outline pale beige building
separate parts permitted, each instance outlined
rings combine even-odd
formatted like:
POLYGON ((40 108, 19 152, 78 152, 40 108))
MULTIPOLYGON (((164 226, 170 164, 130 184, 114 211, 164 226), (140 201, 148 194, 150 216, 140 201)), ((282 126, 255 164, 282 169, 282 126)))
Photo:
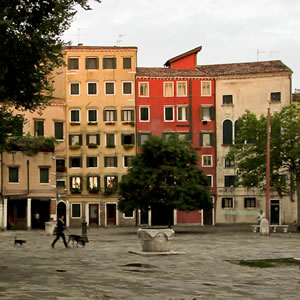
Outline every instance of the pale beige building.
MULTIPOLYGON (((268 100, 271 100, 271 114, 281 109, 282 107, 291 103, 291 79, 292 71, 280 61, 267 61, 265 62, 243 63, 201 66, 200 69, 207 72, 216 78, 216 151, 217 155, 216 166, 216 171, 217 175, 216 182, 217 187, 216 216, 216 223, 256 223, 259 210, 265 211, 266 205, 265 198, 265 194, 256 189, 248 189, 240 187, 235 187, 235 182, 237 174, 237 170, 234 165, 234 162, 225 160, 225 157, 234 141, 237 119, 249 110, 258 116, 262 114, 267 114, 268 100)), ((281 197, 276 193, 271 193, 270 206, 270 223, 279 224, 291 223, 296 220, 296 209, 295 202, 289 197, 281 197)))
MULTIPOLYGON (((57 200, 64 197, 65 192, 64 188, 56 188, 58 182, 65 182, 65 172, 57 173, 57 159, 65 159, 65 104, 63 99, 53 99, 41 113, 36 112, 32 113, 15 111, 24 115, 25 121, 22 128, 23 136, 29 134, 33 137, 56 137, 58 142, 55 146, 55 149, 47 144, 43 144, 39 149, 38 153, 32 155, 32 146, 25 146, 27 142, 21 143, 21 149, 17 146, 13 146, 9 152, 2 152, 1 187, 1 192, 2 198, 0 202, 0 227, 6 229, 11 222, 18 229, 43 228, 45 223, 51 219, 56 219, 56 208, 57 200), (39 220, 36 219, 38 213, 39 220)), ((32 144, 36 143, 32 139, 32 144)))
POLYGON ((95 226, 122 225, 134 224, 135 220, 134 214, 126 216, 118 211, 118 197, 116 190, 121 178, 126 174, 132 158, 136 153, 135 139, 135 80, 137 47, 100 47, 79 45, 65 48, 66 66, 57 78, 56 93, 65 98, 66 102, 66 128, 68 133, 67 142, 67 157, 65 162, 68 172, 66 187, 68 191, 67 198, 59 204, 58 211, 66 214, 71 226, 80 226, 82 222, 95 226))

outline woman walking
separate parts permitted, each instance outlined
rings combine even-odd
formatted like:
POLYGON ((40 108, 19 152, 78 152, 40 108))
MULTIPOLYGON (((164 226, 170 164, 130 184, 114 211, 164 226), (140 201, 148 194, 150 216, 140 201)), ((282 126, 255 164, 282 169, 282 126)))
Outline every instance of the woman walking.
POLYGON ((53 242, 51 246, 52 248, 56 248, 54 246, 56 242, 57 242, 60 237, 62 237, 65 247, 68 248, 68 245, 67 245, 64 233, 65 228, 64 215, 62 215, 58 218, 56 228, 56 238, 53 242))

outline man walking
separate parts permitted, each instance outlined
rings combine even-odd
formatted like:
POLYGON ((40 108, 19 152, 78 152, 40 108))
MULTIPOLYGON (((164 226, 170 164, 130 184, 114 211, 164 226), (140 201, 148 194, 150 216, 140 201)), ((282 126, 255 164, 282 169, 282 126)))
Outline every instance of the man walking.
POLYGON ((65 228, 64 215, 62 215, 58 218, 56 228, 56 238, 53 242, 51 246, 52 248, 56 248, 54 246, 56 242, 57 242, 60 237, 62 237, 65 247, 68 248, 68 245, 67 245, 64 233, 65 228))

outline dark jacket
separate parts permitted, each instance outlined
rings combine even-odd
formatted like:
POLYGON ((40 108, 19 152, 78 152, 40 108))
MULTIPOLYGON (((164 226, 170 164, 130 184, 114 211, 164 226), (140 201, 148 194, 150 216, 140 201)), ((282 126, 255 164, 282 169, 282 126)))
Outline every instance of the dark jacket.
POLYGON ((57 228, 56 230, 57 234, 60 234, 64 232, 65 227, 65 223, 60 217, 57 221, 57 228))

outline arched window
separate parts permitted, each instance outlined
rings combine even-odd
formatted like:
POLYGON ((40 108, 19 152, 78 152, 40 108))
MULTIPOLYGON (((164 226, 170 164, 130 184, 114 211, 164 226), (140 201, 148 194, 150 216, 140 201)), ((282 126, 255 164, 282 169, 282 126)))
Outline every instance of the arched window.
POLYGON ((237 120, 235 121, 234 130, 234 138, 236 144, 237 137, 240 129, 239 123, 239 120, 237 120))
POLYGON ((233 141, 233 128, 232 121, 230 120, 225 120, 223 123, 223 145, 232 145, 233 141))

